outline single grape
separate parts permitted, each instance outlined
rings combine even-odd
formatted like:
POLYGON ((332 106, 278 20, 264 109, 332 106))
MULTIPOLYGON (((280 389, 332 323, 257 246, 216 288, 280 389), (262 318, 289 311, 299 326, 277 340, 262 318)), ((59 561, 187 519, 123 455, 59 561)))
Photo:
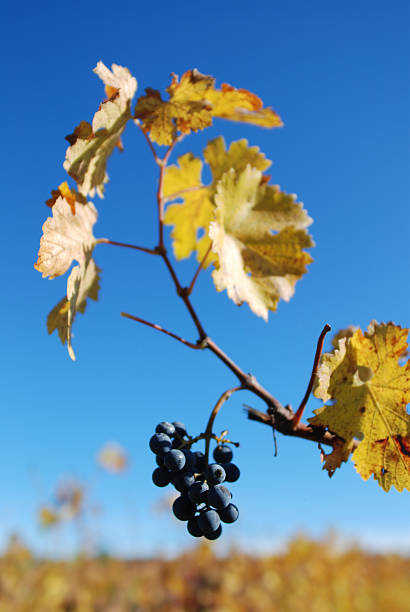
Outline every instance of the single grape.
POLYGON ((187 430, 185 425, 181 422, 176 421, 171 424, 174 425, 176 437, 181 437, 181 438, 187 435, 187 430))
POLYGON ((199 481, 195 481, 189 489, 188 491, 188 495, 192 502, 199 504, 205 502, 207 497, 207 493, 209 489, 209 487, 207 483, 199 481))
POLYGON ((165 468, 163 467, 159 467, 154 470, 154 471, 152 475, 152 479, 154 484, 159 487, 164 487, 168 485, 171 481, 171 475, 169 471, 165 468))
POLYGON ((183 469, 185 465, 186 461, 185 454, 181 451, 176 449, 172 449, 164 455, 164 466, 168 468, 169 470, 174 471, 179 471, 183 469))
POLYGON ((193 452, 192 453, 189 449, 183 448, 185 449, 181 449, 186 459, 186 463, 184 467, 184 470, 188 470, 189 471, 194 472, 196 468, 196 458, 193 452))
POLYGON ((226 474, 224 469, 221 465, 217 463, 212 463, 214 464, 209 464, 206 473, 206 479, 210 485, 214 485, 222 483, 225 479, 226 474))
POLYGON ((175 433, 175 427, 172 423, 165 421, 163 421, 157 425, 155 431, 158 433, 164 433, 170 437, 172 437, 175 433))
POLYGON ((195 469, 197 473, 200 473, 204 471, 205 467, 205 456, 203 452, 199 451, 195 451, 194 453, 196 461, 195 465, 195 469))
POLYGON ((182 492, 190 488, 194 484, 195 480, 195 476, 190 472, 176 472, 172 478, 172 483, 178 491, 182 492))
POLYGON ((218 463, 228 463, 232 460, 233 456, 233 453, 231 449, 228 445, 224 444, 220 445, 219 445, 215 448, 213 452, 213 456, 214 460, 218 463))
POLYGON ((198 524, 204 534, 216 531, 220 525, 220 518, 218 514, 215 510, 211 509, 207 509, 202 511, 198 517, 198 524))
POLYGON ((209 488, 207 499, 209 505, 217 509, 222 509, 229 505, 232 496, 228 488, 223 485, 219 485, 213 486, 209 488))
POLYGON ((225 480, 228 482, 234 482, 238 480, 240 476, 240 471, 236 464, 230 463, 224 463, 226 464, 222 464, 226 474, 225 480))
POLYGON ((187 529, 190 534, 195 537, 200 537, 204 534, 198 524, 197 517, 192 517, 194 518, 189 519, 187 523, 187 529))
POLYGON ((222 521, 226 523, 232 523, 234 522, 238 519, 239 513, 238 507, 231 503, 229 505, 222 509, 218 510, 218 513, 222 521))
POLYGON ((171 439, 164 433, 156 433, 150 438, 149 445, 151 450, 156 454, 164 454, 171 450, 172 444, 171 439))
POLYGON ((160 467, 163 467, 164 463, 164 455, 159 455, 158 453, 155 457, 157 465, 160 467))
POLYGON ((177 519, 183 521, 187 521, 195 516, 196 510, 196 505, 190 500, 186 494, 181 494, 174 502, 172 507, 173 513, 177 519))
POLYGON ((222 525, 220 524, 218 528, 214 531, 210 532, 204 534, 204 537, 209 540, 215 540, 220 537, 220 536, 222 533, 222 525))

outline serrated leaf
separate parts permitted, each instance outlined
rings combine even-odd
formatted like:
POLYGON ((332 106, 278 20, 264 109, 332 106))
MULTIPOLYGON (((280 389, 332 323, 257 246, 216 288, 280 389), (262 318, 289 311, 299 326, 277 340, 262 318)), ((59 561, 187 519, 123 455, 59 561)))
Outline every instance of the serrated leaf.
MULTIPOLYGON (((178 158, 178 166, 169 166, 165 172, 163 193, 166 198, 173 200, 173 195, 181 193, 178 199, 182 199, 182 203, 169 205, 166 210, 164 222, 169 225, 175 225, 172 234, 174 252, 177 259, 188 257, 196 250, 198 261, 202 261, 210 246, 210 239, 208 233, 209 225, 213 218, 215 209, 214 198, 217 184, 223 174, 232 167, 240 174, 249 163, 259 170, 264 170, 272 164, 257 147, 249 147, 246 138, 232 143, 227 151, 223 137, 218 137, 208 143, 204 151, 204 157, 210 167, 212 174, 211 184, 204 186, 201 179, 202 169, 202 161, 190 153, 178 158)), ((215 253, 210 253, 203 267, 207 267, 212 263, 216 263, 217 257, 215 253)))
POLYGON ((69 309, 67 315, 67 346, 69 354, 72 360, 75 360, 75 355, 73 350, 71 341, 72 335, 72 328, 77 311, 84 313, 86 306, 86 299, 90 298, 97 302, 99 289, 99 270, 90 254, 89 258, 84 265, 74 267, 67 281, 67 298, 69 302, 69 309))
POLYGON ((101 104, 92 121, 91 125, 83 120, 67 138, 71 145, 67 150, 64 168, 77 183, 81 194, 93 196, 95 192, 103 198, 104 185, 108 180, 106 168, 108 158, 119 143, 127 122, 131 117, 131 102, 137 88, 137 83, 126 68, 112 63, 112 72, 100 61, 94 71, 103 81, 111 96, 101 104))
POLYGON ((348 443, 344 442, 341 438, 337 438, 333 443, 333 447, 332 451, 328 454, 322 453, 322 459, 323 465, 322 469, 328 472, 329 477, 332 477, 336 469, 340 467, 342 463, 347 462, 348 459, 352 451, 352 442, 348 443))
POLYGON ((52 207, 52 216, 45 221, 42 228, 43 234, 40 240, 40 247, 37 261, 34 265, 35 269, 41 272, 43 277, 48 276, 52 279, 65 273, 75 259, 81 264, 85 262, 86 253, 92 249, 95 243, 95 238, 93 234, 93 226, 97 219, 97 212, 91 201, 84 204, 75 202, 75 211, 73 215, 71 205, 60 195, 52 207))
POLYGON ((322 356, 321 364, 318 370, 316 387, 313 394, 325 401, 332 400, 333 403, 314 411, 316 416, 308 420, 312 425, 324 427, 336 434, 348 443, 356 438, 361 440, 352 457, 358 471, 367 479, 372 472, 383 488, 393 485, 399 488, 407 480, 404 476, 409 470, 408 462, 396 441, 405 440, 410 436, 410 418, 405 409, 410 400, 410 363, 402 366, 398 362, 407 349, 406 337, 409 331, 391 323, 381 324, 373 321, 365 334, 359 328, 350 338, 344 337, 339 340, 339 348, 322 356), (384 447, 380 446, 382 440, 386 440, 384 447))
POLYGON ((244 171, 248 164, 258 170, 263 171, 270 167, 272 162, 266 158, 257 146, 249 146, 247 140, 243 139, 232 142, 227 151, 224 138, 220 136, 208 142, 203 152, 205 161, 209 164, 212 174, 212 181, 211 185, 215 192, 217 184, 223 175, 232 168, 239 174, 244 171))
POLYGON ((312 261, 310 255, 302 250, 314 245, 305 228, 312 222, 300 205, 293 200, 291 206, 287 201, 287 207, 282 206, 283 200, 290 197, 280 193, 278 187, 266 185, 263 181, 261 172, 248 166, 238 176, 233 168, 225 173, 218 184, 215 200, 217 205, 215 221, 211 223, 209 233, 213 246, 213 250, 218 256, 219 268, 212 273, 217 291, 226 289, 230 298, 239 305, 246 301, 253 312, 267 320, 268 310, 275 310, 279 299, 289 300, 293 294, 296 281, 306 272, 306 265, 312 261))
POLYGON ((49 335, 56 329, 63 345, 67 342, 67 346, 70 357, 75 361, 75 357, 71 341, 73 324, 77 312, 84 313, 87 305, 87 298, 97 301, 99 289, 100 270, 96 265, 90 253, 88 253, 84 264, 80 266, 75 266, 67 280, 67 296, 61 299, 59 303, 52 309, 47 318, 47 327, 49 335))
POLYGON ((45 202, 48 207, 52 208, 60 196, 61 196, 66 200, 70 207, 72 214, 74 215, 76 211, 75 205, 77 201, 82 204, 86 204, 87 202, 86 198, 76 190, 70 188, 67 182, 62 182, 59 186, 57 190, 51 190, 51 197, 45 202))
POLYGON ((213 117, 219 117, 236 121, 248 122, 265 127, 277 127, 282 125, 280 118, 271 108, 263 108, 263 102, 252 93, 242 89, 235 89, 229 85, 223 83, 220 90, 215 89, 215 79, 210 76, 201 74, 195 69, 184 73, 179 81, 177 75, 173 75, 173 80, 167 90, 169 100, 163 100, 158 90, 146 89, 146 95, 139 97, 135 110, 134 118, 140 121, 145 132, 149 134, 152 141, 160 145, 170 145, 179 132, 183 134, 204 129, 212 124, 213 117))
MULTIPOLYGON (((183 199, 182 204, 172 204, 167 207, 164 219, 165 224, 174 226, 171 235, 173 242, 174 253, 177 259, 188 257, 198 248, 199 239, 198 232, 202 229, 206 231, 213 216, 214 206, 210 198, 210 190, 203 185, 201 180, 202 164, 201 160, 188 153, 178 158, 178 166, 171 166, 166 168, 163 193, 166 198, 177 199, 170 197, 184 191, 178 199, 183 199)), ((208 257, 205 267, 211 263, 212 258, 208 257)))

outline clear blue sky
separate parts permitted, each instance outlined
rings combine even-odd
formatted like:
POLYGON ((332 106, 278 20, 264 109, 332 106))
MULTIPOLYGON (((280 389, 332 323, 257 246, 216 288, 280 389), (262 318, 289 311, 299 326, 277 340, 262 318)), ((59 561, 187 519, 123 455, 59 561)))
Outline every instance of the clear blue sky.
MULTIPOLYGON (((195 341, 193 326, 160 262, 142 254, 106 246, 97 247, 96 260, 102 271, 100 302, 91 303, 75 323, 75 364, 57 338, 46 334, 46 314, 64 294, 66 278, 46 281, 34 269, 42 225, 50 210, 43 203, 66 176, 62 167, 67 142, 63 138, 83 119, 90 120, 104 94, 99 79, 91 72, 98 60, 127 66, 138 80, 139 93, 147 86, 163 89, 169 82, 169 73, 195 68, 224 82, 253 91, 282 116, 285 127, 271 131, 217 120, 211 129, 187 139, 176 153, 200 152, 208 140, 222 133, 228 142, 245 137, 273 160, 272 182, 297 195, 315 221, 311 230, 317 245, 311 252, 315 260, 289 304, 282 303, 267 324, 215 291, 208 273, 202 275, 192 299, 209 333, 246 371, 250 371, 283 402, 297 407, 307 384, 318 333, 327 321, 335 331, 352 323, 366 328, 372 318, 409 326, 409 104, 409 5, 407 1, 279 2, 191 2, 90 2, 7 3, 2 12, 2 166, 3 231, 0 368, 2 373, 0 544, 16 529, 40 552, 71 549, 76 536, 71 530, 60 536, 44 536, 35 524, 38 505, 50 499, 55 482, 65 473, 91 484, 90 497, 105 510, 89 526, 102 546, 119 553, 144 554, 191 545, 191 539, 167 515, 151 513, 164 492, 150 484, 154 463, 147 441, 159 420, 183 420, 193 435, 203 430, 210 409, 222 391, 237 381, 211 354, 195 353, 161 334, 119 317, 121 309, 142 316, 195 341), (106 440, 117 440, 130 452, 131 468, 122 477, 99 473, 93 456, 106 440)), ((232 488, 242 515, 238 524, 228 527, 220 548, 235 542, 251 547, 272 547, 300 528, 317 535, 332 527, 369 545, 410 548, 409 494, 384 493, 374 481, 363 482, 349 463, 330 480, 321 468, 315 444, 279 437, 279 457, 274 460, 271 430, 244 418, 242 402, 264 409, 250 394, 236 395, 218 416, 217 429, 228 428, 232 438, 242 443, 235 455, 243 476, 232 488)), ((100 214, 95 236, 154 246, 156 239, 154 199, 156 170, 141 134, 130 125, 124 137, 125 152, 111 158, 105 200, 94 200, 100 214)), ((194 270, 193 260, 178 267, 186 282, 194 270)), ((321 404, 311 399, 307 411, 321 404)))

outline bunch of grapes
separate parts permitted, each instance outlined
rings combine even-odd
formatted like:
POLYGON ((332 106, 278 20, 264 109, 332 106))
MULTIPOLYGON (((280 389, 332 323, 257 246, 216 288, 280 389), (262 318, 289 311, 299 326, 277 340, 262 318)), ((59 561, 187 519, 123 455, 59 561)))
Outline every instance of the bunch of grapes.
POLYGON ((229 445, 220 443, 216 446, 213 452, 214 463, 207 464, 204 453, 191 450, 192 443, 184 424, 179 422, 161 422, 157 426, 149 444, 151 450, 156 456, 157 468, 153 471, 152 480, 157 487, 164 487, 171 483, 180 493, 173 504, 172 510, 176 518, 187 523, 187 530, 194 537, 204 537, 210 540, 216 540, 222 533, 221 521, 225 523, 234 523, 239 515, 238 509, 231 501, 232 495, 223 482, 235 482, 240 477, 240 470, 232 461, 233 453, 229 445))

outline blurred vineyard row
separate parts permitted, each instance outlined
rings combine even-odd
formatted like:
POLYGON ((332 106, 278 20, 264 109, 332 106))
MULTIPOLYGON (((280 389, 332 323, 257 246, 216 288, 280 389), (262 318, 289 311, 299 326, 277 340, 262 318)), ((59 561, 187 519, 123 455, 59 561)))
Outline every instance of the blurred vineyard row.
POLYGON ((16 538, 0 559, 0 612, 147 612, 151 611, 226 612, 266 612, 270 611, 291 612, 378 612, 410 611, 410 559, 393 554, 385 555, 372 555, 353 547, 348 550, 337 551, 331 540, 313 541, 301 535, 290 542, 284 552, 270 556, 255 557, 232 551, 223 558, 214 555, 212 544, 202 544, 172 560, 159 559, 127 561, 108 557, 92 558, 78 558, 72 561, 36 560, 16 538))

